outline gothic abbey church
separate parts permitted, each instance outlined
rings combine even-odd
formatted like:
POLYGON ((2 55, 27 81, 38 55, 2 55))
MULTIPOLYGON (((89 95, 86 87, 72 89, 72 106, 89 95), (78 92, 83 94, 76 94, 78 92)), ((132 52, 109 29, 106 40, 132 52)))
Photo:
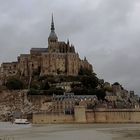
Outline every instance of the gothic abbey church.
POLYGON ((78 75, 78 73, 81 67, 91 70, 92 70, 92 65, 87 62, 86 58, 83 60, 80 59, 78 53, 75 52, 75 49, 73 45, 70 45, 69 41, 67 41, 67 43, 59 41, 58 42, 58 38, 55 32, 53 17, 52 15, 51 29, 50 36, 49 34, 48 41, 48 48, 31 48, 30 53, 31 54, 22 54, 18 57, 17 62, 3 63, 1 64, 0 71, 0 76, 1 78, 17 75, 17 74, 21 76, 26 77, 31 76, 33 73, 38 71, 41 76, 46 75, 70 75, 74 76, 78 75))

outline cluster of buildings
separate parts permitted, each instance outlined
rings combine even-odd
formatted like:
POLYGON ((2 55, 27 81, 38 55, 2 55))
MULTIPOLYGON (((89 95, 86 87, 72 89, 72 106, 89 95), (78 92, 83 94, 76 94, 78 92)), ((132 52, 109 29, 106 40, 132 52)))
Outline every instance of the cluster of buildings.
POLYGON ((135 95, 134 91, 128 91, 125 89, 118 83, 117 82, 111 85, 111 84, 106 82, 104 85, 104 87, 110 89, 106 91, 106 95, 105 99, 107 100, 108 104, 108 108, 117 108, 121 109, 126 108, 139 108, 140 106, 140 99, 138 95, 135 95))
POLYGON ((34 73, 38 73, 40 76, 47 75, 70 75, 74 76, 78 75, 78 73, 81 67, 92 71, 92 65, 90 64, 89 63, 85 57, 83 61, 79 58, 79 54, 75 51, 75 47, 74 46, 70 44, 69 39, 66 43, 62 41, 59 41, 57 36, 55 32, 54 21, 53 22, 53 17, 52 15, 51 29, 50 36, 49 34, 48 41, 48 48, 31 48, 30 53, 31 54, 22 54, 17 58, 17 62, 3 63, 1 64, 0 71, 0 78, 1 84, 5 78, 11 76, 19 75, 21 77, 29 77, 33 75, 34 73))
MULTIPOLYGON (((83 106, 87 109, 91 109, 93 110, 98 108, 115 109, 139 109, 140 107, 140 97, 137 95, 135 95, 134 91, 128 91, 126 90, 118 83, 117 82, 111 85, 111 84, 107 82, 103 82, 102 88, 105 89, 105 99, 103 100, 98 100, 97 96, 95 95, 76 95, 73 93, 69 92, 70 90, 71 84, 70 82, 67 82, 59 84, 59 88, 60 87, 64 89, 68 89, 67 92, 62 95, 53 95, 52 100, 48 101, 51 102, 50 107, 51 108, 50 111, 53 112, 58 112, 71 114, 74 110, 74 107, 78 105, 79 106, 83 106)), ((48 107, 46 109, 45 105, 48 106, 48 105, 47 102, 44 102, 40 105, 43 106, 43 110, 47 110, 48 107)), ((100 88, 102 87, 97 87, 100 88)), ((57 83, 56 85, 58 85, 57 83)))

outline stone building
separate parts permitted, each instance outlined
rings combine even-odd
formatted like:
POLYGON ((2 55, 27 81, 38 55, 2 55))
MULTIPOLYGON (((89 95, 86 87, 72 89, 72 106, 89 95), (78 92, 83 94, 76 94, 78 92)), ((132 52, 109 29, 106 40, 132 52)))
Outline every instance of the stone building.
POLYGON ((121 97, 122 95, 122 86, 118 83, 117 82, 112 85, 113 93, 114 95, 119 96, 121 97))
POLYGON ((64 95, 53 95, 53 101, 52 99, 53 105, 53 111, 56 112, 62 112, 68 114, 66 113, 71 113, 69 114, 73 113, 74 109, 75 106, 78 105, 86 107, 87 109, 91 108, 89 109, 93 109, 95 104, 97 104, 98 100, 96 95, 74 95, 74 93, 64 93, 64 95))
POLYGON ((78 53, 75 52, 75 47, 69 43, 69 41, 66 43, 62 41, 59 41, 57 36, 55 32, 53 17, 52 15, 51 29, 50 36, 49 34, 48 41, 48 48, 31 48, 30 53, 31 54, 22 54, 18 57, 18 61, 17 62, 7 63, 2 63, 1 67, 1 71, 0 75, 5 76, 11 76, 18 74, 22 77, 28 77, 33 75, 33 73, 37 73, 42 76, 45 75, 70 75, 74 76, 78 74, 80 68, 82 67, 88 69, 92 71, 92 65, 90 64, 89 63, 86 58, 83 60, 80 59, 78 53))
POLYGON ((12 62, 10 63, 2 63, 1 68, 0 70, 1 74, 12 76, 18 73, 17 69, 18 71, 18 62, 12 62))

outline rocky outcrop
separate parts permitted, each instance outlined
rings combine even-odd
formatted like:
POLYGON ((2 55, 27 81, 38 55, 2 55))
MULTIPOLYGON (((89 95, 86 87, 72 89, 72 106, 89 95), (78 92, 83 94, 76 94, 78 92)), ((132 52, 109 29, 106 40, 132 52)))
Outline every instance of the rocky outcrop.
POLYGON ((27 96, 27 90, 16 91, 12 91, 6 90, 7 91, 2 91, 0 94, 0 121, 6 121, 10 120, 13 115, 14 112, 22 112, 20 113, 25 114, 32 113, 32 112, 37 110, 37 106, 35 106, 30 102, 28 101, 27 96))
POLYGON ((18 113, 20 112, 22 115, 27 116, 27 114, 30 114, 42 111, 51 111, 52 109, 52 104, 51 99, 52 101, 52 97, 43 95, 33 95, 27 96, 27 94, 28 90, 4 90, 0 92, 0 121, 8 121, 12 120, 13 117, 15 112, 18 113))

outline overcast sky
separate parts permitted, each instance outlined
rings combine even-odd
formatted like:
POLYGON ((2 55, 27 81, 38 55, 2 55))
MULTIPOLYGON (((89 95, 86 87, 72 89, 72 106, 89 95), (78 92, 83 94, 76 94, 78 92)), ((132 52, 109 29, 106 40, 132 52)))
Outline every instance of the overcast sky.
POLYGON ((65 41, 69 38, 70 42, 75 46, 77 53, 78 51, 82 59, 85 55, 89 61, 92 65, 99 78, 106 79, 104 80, 113 83, 117 81, 124 86, 127 90, 134 90, 138 93, 140 93, 140 0, 0 0, 0 63, 10 61, 15 61, 19 54, 29 53, 31 47, 47 47, 47 41, 50 30, 51 14, 54 14, 55 27, 57 35, 60 41, 65 41))

